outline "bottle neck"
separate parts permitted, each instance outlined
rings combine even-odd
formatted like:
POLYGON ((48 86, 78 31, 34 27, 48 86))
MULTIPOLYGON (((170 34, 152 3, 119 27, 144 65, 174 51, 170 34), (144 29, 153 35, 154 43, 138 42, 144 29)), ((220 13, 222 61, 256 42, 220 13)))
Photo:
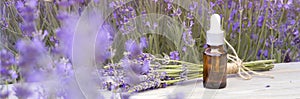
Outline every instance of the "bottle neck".
POLYGON ((223 48, 225 46, 223 45, 216 45, 218 46, 212 45, 208 45, 209 48, 223 48))
POLYGON ((208 47, 206 48, 211 49, 219 49, 221 51, 227 51, 225 45, 216 45, 218 46, 212 45, 208 45, 208 47))

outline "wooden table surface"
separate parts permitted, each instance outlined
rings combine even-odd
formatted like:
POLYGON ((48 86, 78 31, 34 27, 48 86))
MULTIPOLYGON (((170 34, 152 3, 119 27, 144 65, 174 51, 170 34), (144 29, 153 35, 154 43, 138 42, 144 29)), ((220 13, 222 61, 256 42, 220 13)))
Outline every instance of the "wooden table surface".
POLYGON ((281 64, 276 64, 274 68, 270 71, 263 72, 263 73, 272 75, 275 77, 274 79, 255 76, 250 80, 244 80, 238 77, 229 77, 227 80, 227 87, 223 89, 207 89, 203 87, 202 79, 198 79, 192 80, 180 85, 176 86, 172 86, 165 88, 143 92, 135 95, 130 98, 135 99, 143 99, 147 98, 151 99, 163 99, 175 97, 179 97, 178 99, 184 98, 189 99, 271 99, 269 98, 276 99, 300 99, 300 63, 279 63, 281 64))
MULTIPOLYGON (((274 68, 270 71, 262 72, 264 73, 273 75, 275 79, 254 76, 251 80, 244 80, 236 76, 232 76, 227 79, 227 87, 223 89, 207 89, 203 87, 202 79, 189 80, 179 85, 168 86, 167 88, 163 88, 142 92, 134 95, 129 98, 132 99, 184 99, 182 98, 189 99, 300 99, 300 62, 298 63, 286 63, 276 64, 274 68)), ((106 99, 111 99, 111 92, 104 91, 100 93, 105 96, 106 99)), ((17 99, 12 92, 9 99, 17 99)), ((9 85, 9 89, 12 90, 12 85, 9 85)), ((34 99, 36 98, 31 98, 34 99)))

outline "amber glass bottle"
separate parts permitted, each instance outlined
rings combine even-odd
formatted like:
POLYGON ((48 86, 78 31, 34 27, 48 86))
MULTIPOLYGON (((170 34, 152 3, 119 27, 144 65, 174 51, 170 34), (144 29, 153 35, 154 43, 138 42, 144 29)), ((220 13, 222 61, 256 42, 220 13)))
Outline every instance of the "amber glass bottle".
POLYGON ((226 78, 227 60, 227 54, 225 48, 224 49, 223 45, 217 46, 211 46, 209 45, 205 50, 203 53, 204 70, 203 73, 203 83, 205 88, 214 89, 218 89, 225 88, 226 86, 226 78))
POLYGON ((226 88, 226 79, 227 59, 227 53, 225 49, 224 42, 224 32, 221 28, 220 22, 221 18, 218 14, 214 14, 211 16, 210 23, 210 30, 207 31, 206 40, 207 40, 207 44, 208 46, 203 53, 203 62, 204 66, 203 75, 203 83, 205 88, 216 89, 226 88))

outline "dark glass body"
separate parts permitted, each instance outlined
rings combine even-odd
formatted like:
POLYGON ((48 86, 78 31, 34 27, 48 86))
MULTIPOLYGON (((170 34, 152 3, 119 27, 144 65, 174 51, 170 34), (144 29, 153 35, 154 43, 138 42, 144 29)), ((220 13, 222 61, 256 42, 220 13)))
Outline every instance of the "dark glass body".
POLYGON ((227 77, 226 79, 227 73, 226 74, 227 66, 227 51, 226 51, 224 46, 223 45, 217 46, 211 46, 209 45, 205 50, 203 53, 203 62, 204 66, 203 77, 203 83, 205 88, 214 89, 219 89, 224 88, 226 87, 226 83, 227 77))

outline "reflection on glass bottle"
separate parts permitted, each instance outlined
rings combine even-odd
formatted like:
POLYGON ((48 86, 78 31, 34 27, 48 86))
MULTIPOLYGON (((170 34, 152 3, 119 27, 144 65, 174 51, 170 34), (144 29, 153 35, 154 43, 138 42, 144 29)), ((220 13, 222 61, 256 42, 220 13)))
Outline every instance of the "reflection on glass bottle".
POLYGON ((218 14, 215 14, 211 16, 210 23, 210 30, 207 31, 206 39, 207 41, 208 46, 203 53, 204 70, 203 73, 203 83, 205 88, 215 89, 219 89, 227 87, 226 86, 226 79, 227 59, 227 54, 226 50, 224 46, 224 31, 222 31, 220 23, 221 18, 220 17, 218 14))
POLYGON ((226 86, 226 78, 227 60, 227 54, 222 45, 220 46, 208 46, 208 48, 206 48, 203 54, 204 61, 203 59, 204 64, 203 81, 204 86, 205 88, 216 89, 225 88, 226 86))

